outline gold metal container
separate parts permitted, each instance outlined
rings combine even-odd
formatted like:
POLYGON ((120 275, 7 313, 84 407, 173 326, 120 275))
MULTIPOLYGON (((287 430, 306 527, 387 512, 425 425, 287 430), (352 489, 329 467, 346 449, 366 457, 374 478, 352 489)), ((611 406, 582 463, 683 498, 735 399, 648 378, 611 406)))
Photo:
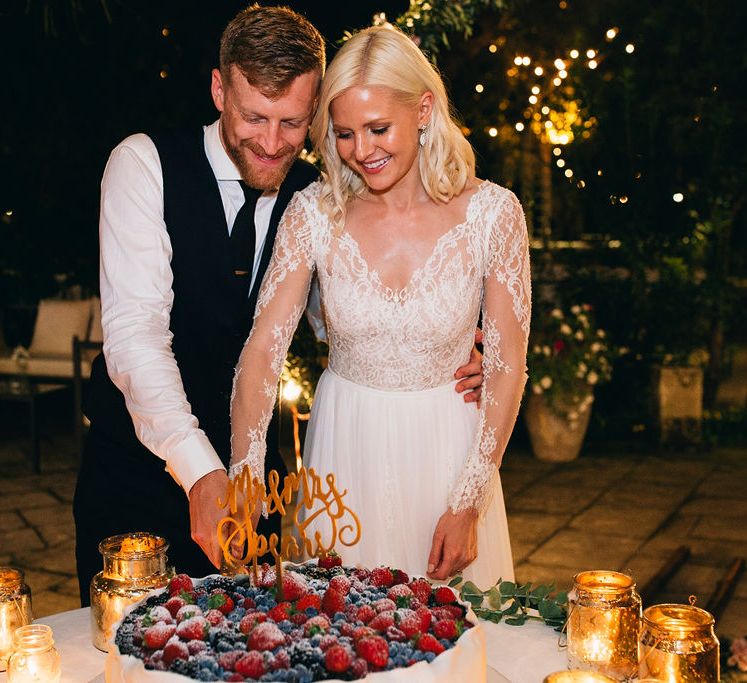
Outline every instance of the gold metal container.
POLYGON ((0 567, 0 671, 5 671, 7 667, 7 662, 13 648, 13 634, 17 628, 29 624, 33 621, 31 599, 31 591, 24 581, 24 575, 21 570, 8 567, 0 567))
POLYGON ((596 570, 582 572, 574 576, 574 586, 569 596, 569 613, 567 627, 569 669, 600 673, 617 680, 624 680, 635 675, 638 670, 638 639, 641 622, 641 600, 635 589, 635 584, 631 577, 619 572, 596 570))
POLYGON ((643 613, 643 625, 639 642, 639 678, 649 678, 670 683, 716 683, 720 677, 719 654, 720 646, 714 631, 714 618, 709 612, 691 605, 661 604, 648 607, 643 613))
POLYGON ((60 656, 54 645, 52 629, 48 625, 40 624, 22 626, 15 631, 13 651, 8 662, 8 683, 59 683, 61 676, 61 661, 60 656))
POLYGON ((615 683, 615 679, 609 677, 595 672, 575 670, 571 670, 553 673, 544 678, 543 683, 615 683))
POLYGON ((167 566, 167 555, 168 543, 164 538, 143 532, 108 537, 99 544, 99 551, 103 557, 104 569, 93 578, 90 586, 92 643, 98 649, 107 652, 113 633, 112 626, 121 619, 126 608, 143 598, 149 591, 166 586, 173 572, 167 566))

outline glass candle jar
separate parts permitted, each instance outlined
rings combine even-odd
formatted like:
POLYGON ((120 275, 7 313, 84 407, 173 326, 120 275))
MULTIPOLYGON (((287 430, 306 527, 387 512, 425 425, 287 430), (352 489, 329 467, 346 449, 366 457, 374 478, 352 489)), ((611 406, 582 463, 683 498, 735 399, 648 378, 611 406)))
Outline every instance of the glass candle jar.
POLYGON ((59 683, 61 676, 61 665, 60 656, 54 646, 52 629, 48 625, 38 624, 33 624, 20 627, 15 631, 13 651, 8 662, 8 683, 59 683))
POLYGON ((91 600, 91 625, 93 645, 100 650, 108 652, 109 642, 113 635, 113 625, 123 617, 126 607, 137 602, 150 591, 166 586, 173 572, 167 566, 167 555, 168 543, 164 538, 143 532, 137 532, 107 538, 99 544, 99 551, 103 557, 104 569, 92 579, 90 590, 91 600))
POLYGON ((638 671, 638 638, 641 621, 641 600, 635 589, 635 584, 631 577, 618 572, 597 570, 581 572, 574 577, 574 586, 569 596, 569 613, 567 627, 569 668, 600 673, 621 681, 631 677, 638 671))
POLYGON ((24 581, 24 575, 21 570, 8 567, 0 567, 0 671, 6 671, 7 661, 11 653, 13 645, 13 634, 17 628, 29 624, 33 621, 31 601, 31 591, 24 581))
POLYGON ((706 611, 691 605, 668 604, 650 606, 643 613, 643 624, 639 642, 639 678, 649 678, 670 683, 709 683, 718 681, 720 676, 719 655, 720 646, 714 631, 714 617, 706 611))
POLYGON ((544 678, 543 683, 615 683, 615 679, 609 677, 595 672, 575 670, 571 670, 553 673, 544 678))

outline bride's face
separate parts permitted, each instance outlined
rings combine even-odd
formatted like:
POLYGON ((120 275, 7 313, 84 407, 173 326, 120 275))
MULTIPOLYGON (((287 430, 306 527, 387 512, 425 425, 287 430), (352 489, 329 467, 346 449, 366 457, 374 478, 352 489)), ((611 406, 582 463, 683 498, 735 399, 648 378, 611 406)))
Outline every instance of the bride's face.
POLYGON ((419 176, 416 160, 419 152, 419 129, 429 120, 432 104, 432 95, 428 92, 423 95, 419 104, 415 106, 403 103, 391 89, 381 86, 352 87, 334 99, 330 106, 330 110, 338 153, 343 161, 364 180, 371 191, 384 192, 407 179, 419 176))

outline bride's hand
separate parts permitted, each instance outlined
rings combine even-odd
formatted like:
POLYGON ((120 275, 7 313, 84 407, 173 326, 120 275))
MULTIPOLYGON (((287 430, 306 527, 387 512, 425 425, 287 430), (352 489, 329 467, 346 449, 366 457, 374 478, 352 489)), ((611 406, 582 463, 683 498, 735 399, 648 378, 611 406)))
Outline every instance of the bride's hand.
MULTIPOLYGON (((468 403, 474 401, 479 409, 483 382, 482 365, 483 356, 475 345, 470 354, 470 358, 467 364, 459 368, 455 373, 454 378, 461 380, 455 386, 456 391, 463 394, 463 400, 468 403)), ((475 335, 475 343, 478 344, 482 343, 483 337, 482 331, 478 328, 475 335)))
POLYGON ((455 514, 448 510, 440 517, 434 532, 431 550, 429 555, 427 577, 436 580, 444 580, 461 571, 477 558, 477 512, 471 508, 462 512, 455 514))

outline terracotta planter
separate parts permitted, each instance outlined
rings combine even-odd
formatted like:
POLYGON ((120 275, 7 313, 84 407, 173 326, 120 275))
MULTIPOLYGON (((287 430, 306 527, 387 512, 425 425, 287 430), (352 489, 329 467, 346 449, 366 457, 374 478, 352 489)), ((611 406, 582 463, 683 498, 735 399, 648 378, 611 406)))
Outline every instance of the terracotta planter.
POLYGON ((572 421, 558 414, 550 409, 542 395, 530 394, 525 405, 524 416, 530 438, 533 453, 539 460, 553 462, 567 462, 577 458, 581 449, 588 427, 591 411, 591 404, 579 415, 577 419, 572 421))

